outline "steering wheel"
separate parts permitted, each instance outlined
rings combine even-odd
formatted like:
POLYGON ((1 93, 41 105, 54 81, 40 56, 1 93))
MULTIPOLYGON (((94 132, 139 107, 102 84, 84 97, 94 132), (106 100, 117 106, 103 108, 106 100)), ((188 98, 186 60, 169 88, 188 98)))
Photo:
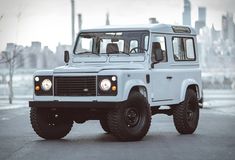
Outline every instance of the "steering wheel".
POLYGON ((147 51, 147 50, 141 47, 135 47, 131 49, 130 52, 131 54, 134 50, 134 53, 137 53, 137 49, 140 49, 142 51, 147 51))

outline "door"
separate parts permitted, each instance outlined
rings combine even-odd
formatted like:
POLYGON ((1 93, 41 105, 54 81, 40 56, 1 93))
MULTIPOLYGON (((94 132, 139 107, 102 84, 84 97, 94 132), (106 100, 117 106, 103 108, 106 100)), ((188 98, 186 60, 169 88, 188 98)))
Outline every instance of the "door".
POLYGON ((165 36, 157 34, 152 34, 152 48, 151 61, 154 62, 155 62, 155 56, 154 51, 157 47, 158 50, 160 48, 162 51, 163 55, 163 59, 162 61, 155 64, 151 70, 151 74, 150 79, 152 94, 152 102, 167 102, 173 100, 172 87, 173 87, 172 82, 173 79, 171 70, 169 69, 170 67, 168 60, 167 46, 166 39, 167 39, 165 36))

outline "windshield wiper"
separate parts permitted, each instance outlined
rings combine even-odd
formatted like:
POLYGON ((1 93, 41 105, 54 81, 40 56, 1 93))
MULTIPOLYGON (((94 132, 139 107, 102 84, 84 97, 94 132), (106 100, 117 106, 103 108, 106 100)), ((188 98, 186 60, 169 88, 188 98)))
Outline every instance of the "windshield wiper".
POLYGON ((76 54, 78 55, 85 54, 89 53, 94 54, 98 56, 99 56, 99 53, 89 52, 91 51, 87 51, 83 52, 80 52, 76 54))

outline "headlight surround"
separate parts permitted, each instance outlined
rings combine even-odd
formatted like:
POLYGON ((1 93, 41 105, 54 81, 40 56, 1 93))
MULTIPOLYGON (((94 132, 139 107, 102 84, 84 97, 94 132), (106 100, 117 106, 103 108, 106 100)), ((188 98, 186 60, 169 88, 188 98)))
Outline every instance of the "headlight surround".
POLYGON ((117 88, 118 90, 117 83, 117 76, 113 75, 109 76, 110 75, 105 75, 103 76, 98 76, 98 81, 97 79, 98 88, 97 86, 98 92, 98 96, 116 96, 117 94, 117 88))
POLYGON ((53 86, 52 76, 35 76, 34 79, 34 91, 35 95, 40 96, 49 96, 53 94, 52 90, 53 86))
POLYGON ((41 86, 42 90, 47 91, 49 91, 51 89, 52 85, 52 83, 50 79, 44 79, 41 84, 41 86))

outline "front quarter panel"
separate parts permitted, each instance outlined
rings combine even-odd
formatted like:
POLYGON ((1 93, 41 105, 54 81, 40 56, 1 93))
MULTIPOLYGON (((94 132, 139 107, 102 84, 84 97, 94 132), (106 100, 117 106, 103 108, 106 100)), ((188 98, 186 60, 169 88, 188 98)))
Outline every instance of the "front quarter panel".
POLYGON ((146 80, 146 75, 147 75, 146 71, 131 71, 133 72, 129 72, 125 74, 124 73, 123 80, 123 93, 122 91, 123 95, 122 98, 123 100, 127 100, 130 92, 132 88, 137 87, 143 87, 145 88, 147 92, 147 97, 151 97, 149 96, 148 95, 148 91, 149 89, 146 80))

